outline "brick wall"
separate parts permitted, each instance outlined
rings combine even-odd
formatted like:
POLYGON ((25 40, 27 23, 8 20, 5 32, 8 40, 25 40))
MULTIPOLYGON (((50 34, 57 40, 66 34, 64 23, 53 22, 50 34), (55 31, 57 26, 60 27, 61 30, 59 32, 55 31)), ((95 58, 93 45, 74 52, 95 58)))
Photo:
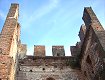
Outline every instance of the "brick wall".
POLYGON ((77 70, 71 69, 69 65, 68 64, 69 60, 73 60, 75 58, 71 57, 57 57, 49 56, 43 57, 27 56, 27 58, 22 59, 24 60, 19 60, 19 69, 17 77, 17 80, 22 80, 20 79, 25 80, 23 79, 30 80, 36 80, 34 79, 39 80, 46 80, 48 78, 53 78, 55 80, 69 80, 73 79, 74 80, 78 80, 76 79, 82 80, 84 79, 80 70, 77 70))
POLYGON ((34 45, 34 56, 40 56, 45 57, 45 46, 39 45, 34 45))
POLYGON ((81 67, 82 71, 84 74, 88 79, 89 80, 104 80, 105 78, 105 77, 103 77, 105 67, 103 59, 104 59, 105 55, 105 32, 99 21, 96 16, 91 7, 86 8, 84 10, 83 19, 85 23, 87 29, 83 45, 82 44, 82 49, 81 54, 82 58, 81 67))
POLYGON ((52 52, 53 56, 65 56, 65 53, 64 46, 52 46, 52 52))
POLYGON ((16 62, 17 64, 16 60, 17 56, 16 58, 17 52, 17 47, 18 41, 20 34, 19 36, 19 31, 18 31, 19 29, 17 20, 18 18, 18 4, 11 4, 11 6, 8 14, 3 27, 1 32, 0 39, 0 65, 1 65, 0 68, 0 73, 1 71, 0 75, 0 79, 3 80, 14 80, 16 71, 16 62), (2 67, 1 66, 4 66, 4 68, 2 67))

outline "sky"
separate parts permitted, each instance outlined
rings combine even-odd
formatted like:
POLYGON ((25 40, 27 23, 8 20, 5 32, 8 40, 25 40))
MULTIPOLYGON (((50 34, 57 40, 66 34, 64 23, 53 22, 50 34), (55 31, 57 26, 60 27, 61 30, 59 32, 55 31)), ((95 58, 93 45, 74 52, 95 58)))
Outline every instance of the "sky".
POLYGON ((82 19, 84 7, 89 7, 91 6, 98 18, 104 28, 105 28, 105 0, 0 0, 0 32, 4 24, 4 22, 11 4, 12 3, 18 3, 19 5, 19 18, 18 22, 20 23, 21 27, 21 42, 25 44, 27 44, 27 49, 28 47, 27 54, 29 55, 33 55, 34 49, 34 45, 45 45, 46 47, 46 54, 47 56, 51 56, 52 54, 52 45, 64 45, 65 51, 66 56, 70 56, 70 46, 74 46, 76 43, 76 42, 80 41, 78 35, 80 28, 81 25, 85 23, 83 21, 82 19))

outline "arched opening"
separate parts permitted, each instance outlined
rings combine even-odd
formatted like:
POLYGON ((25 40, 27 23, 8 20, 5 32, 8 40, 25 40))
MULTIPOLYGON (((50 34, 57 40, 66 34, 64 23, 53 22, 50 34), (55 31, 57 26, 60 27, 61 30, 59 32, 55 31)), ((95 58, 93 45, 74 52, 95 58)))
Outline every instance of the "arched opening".
POLYGON ((57 56, 60 56, 59 52, 58 54, 57 52, 57 56))
POLYGON ((88 54, 86 61, 88 64, 92 65, 92 62, 88 54))
POLYGON ((54 78, 50 77, 45 80, 56 80, 54 78))

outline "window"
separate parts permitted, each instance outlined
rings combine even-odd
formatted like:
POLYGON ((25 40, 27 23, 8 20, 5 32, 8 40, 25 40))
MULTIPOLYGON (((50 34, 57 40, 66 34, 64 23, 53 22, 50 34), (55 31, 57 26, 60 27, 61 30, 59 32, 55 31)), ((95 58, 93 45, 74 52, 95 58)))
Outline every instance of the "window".
POLYGON ((58 54, 57 52, 57 56, 60 56, 59 52, 58 54))
POLYGON ((46 68, 43 68, 43 72, 45 69, 46 68))
POLYGON ((57 65, 54 65, 54 68, 57 68, 57 65))
POLYGON ((92 65, 91 59, 90 58, 88 54, 86 61, 88 64, 92 65))
POLYGON ((0 54, 2 54, 2 49, 0 47, 0 54))
POLYGON ((56 80, 54 78, 50 77, 45 80, 56 80))
POLYGON ((33 72, 31 69, 30 72, 33 72))
POLYGON ((84 75, 87 76, 86 71, 84 71, 84 75))
POLYGON ((94 71, 91 72, 94 74, 94 71))

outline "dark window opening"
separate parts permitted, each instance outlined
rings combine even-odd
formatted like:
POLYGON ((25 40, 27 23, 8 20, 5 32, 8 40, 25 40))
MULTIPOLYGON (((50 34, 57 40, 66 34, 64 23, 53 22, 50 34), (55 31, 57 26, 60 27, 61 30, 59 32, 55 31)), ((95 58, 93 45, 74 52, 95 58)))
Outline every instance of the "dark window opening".
POLYGON ((57 65, 54 65, 54 68, 57 68, 57 65))
POLYGON ((58 54, 57 52, 57 56, 60 56, 59 52, 58 54))
POLYGON ((32 59, 35 60, 35 58, 32 59))
POLYGON ((54 78, 50 77, 45 80, 56 80, 54 78))
POLYGON ((24 62, 22 61, 19 63, 24 64, 24 62))
POLYGON ((0 54, 2 54, 2 49, 0 47, 0 54))
POLYGON ((45 70, 45 68, 42 69, 45 70))
POLYGON ((3 61, 2 64, 5 64, 3 61))
POLYGON ((84 71, 84 75, 87 76, 86 71, 84 71))
POLYGON ((33 72, 31 69, 30 72, 33 72))
POLYGON ((94 74, 94 71, 91 72, 94 74))
POLYGON ((86 61, 88 64, 92 65, 91 59, 90 58, 88 54, 86 61))

